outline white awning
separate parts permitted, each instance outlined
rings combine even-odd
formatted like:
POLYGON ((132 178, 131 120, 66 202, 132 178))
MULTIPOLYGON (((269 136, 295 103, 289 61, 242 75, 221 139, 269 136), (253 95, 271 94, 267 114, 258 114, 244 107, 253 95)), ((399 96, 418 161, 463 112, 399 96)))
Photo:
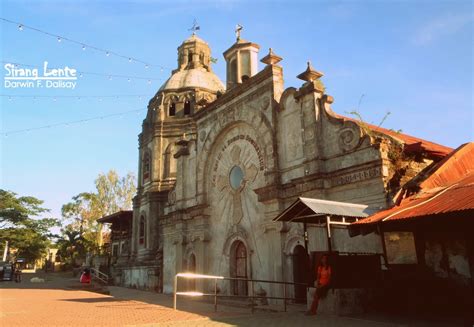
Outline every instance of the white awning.
POLYGON ((274 219, 272 221, 302 222, 311 223, 316 223, 320 222, 320 219, 329 216, 332 218, 340 218, 342 219, 351 218, 355 219, 368 217, 372 212, 367 205, 356 204, 343 202, 306 198, 300 197, 291 205, 274 219))

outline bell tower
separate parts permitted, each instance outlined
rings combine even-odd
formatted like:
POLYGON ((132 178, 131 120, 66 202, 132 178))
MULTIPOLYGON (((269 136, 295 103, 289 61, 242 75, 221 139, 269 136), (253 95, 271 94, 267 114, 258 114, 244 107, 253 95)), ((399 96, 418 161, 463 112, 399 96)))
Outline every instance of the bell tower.
POLYGON ((226 88, 229 89, 244 82, 258 72, 258 54, 260 46, 257 44, 241 39, 240 35, 243 27, 241 25, 237 25, 236 30, 236 42, 227 50, 223 53, 227 66, 226 88))
POLYGON ((215 100, 219 94, 224 93, 225 87, 218 77, 212 72, 211 49, 208 43, 194 33, 182 42, 178 49, 177 67, 172 71, 171 75, 163 84, 149 103, 147 116, 143 123, 142 132, 140 136, 139 187, 143 187, 144 192, 151 191, 167 191, 173 188, 175 183, 178 169, 175 156, 180 147, 177 142, 186 137, 188 139, 195 138, 196 123, 193 116, 201 110, 205 110, 207 105, 215 100))

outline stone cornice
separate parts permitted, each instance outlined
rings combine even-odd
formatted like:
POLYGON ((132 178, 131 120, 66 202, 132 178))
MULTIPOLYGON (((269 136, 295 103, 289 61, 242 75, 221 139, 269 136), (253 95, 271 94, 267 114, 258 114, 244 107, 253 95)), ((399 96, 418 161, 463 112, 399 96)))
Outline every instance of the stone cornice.
POLYGON ((296 178, 287 183, 281 185, 275 184, 253 190, 258 196, 258 202, 265 202, 274 199, 283 199, 290 198, 301 195, 303 193, 314 190, 322 190, 351 183, 377 178, 383 178, 382 173, 382 160, 375 160, 373 161, 327 173, 320 172, 296 178))
POLYGON ((163 225, 172 224, 178 221, 186 218, 191 219, 198 217, 202 217, 206 218, 209 217, 206 211, 209 206, 206 204, 198 204, 198 205, 183 209, 179 209, 171 212, 161 217, 160 222, 163 225))
POLYGON ((227 58, 233 52, 239 49, 244 48, 250 48, 252 47, 258 49, 256 50, 260 49, 260 46, 258 44, 251 42, 243 40, 239 40, 236 42, 228 49, 223 53, 224 58, 227 58))

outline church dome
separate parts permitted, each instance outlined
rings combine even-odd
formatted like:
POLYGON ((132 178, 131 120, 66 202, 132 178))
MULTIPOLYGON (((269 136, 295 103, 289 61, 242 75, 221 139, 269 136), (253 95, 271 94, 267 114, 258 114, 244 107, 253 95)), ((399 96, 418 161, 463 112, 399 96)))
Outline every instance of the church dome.
POLYGON ((176 91, 180 89, 199 88, 215 94, 219 91, 224 91, 225 87, 221 80, 212 72, 211 65, 211 53, 209 45, 205 41, 193 34, 182 43, 178 49, 178 69, 174 70, 171 76, 161 87, 158 91, 165 91, 169 90, 176 91))
POLYGON ((211 91, 211 92, 224 91, 225 89, 224 85, 218 76, 202 67, 197 68, 182 70, 175 71, 169 79, 161 86, 160 91, 181 89, 188 88, 199 88, 211 91))
POLYGON ((196 34, 192 34, 191 36, 184 41, 183 40, 183 44, 188 43, 194 42, 198 42, 206 44, 208 46, 207 42, 206 42, 202 39, 197 36, 196 34))

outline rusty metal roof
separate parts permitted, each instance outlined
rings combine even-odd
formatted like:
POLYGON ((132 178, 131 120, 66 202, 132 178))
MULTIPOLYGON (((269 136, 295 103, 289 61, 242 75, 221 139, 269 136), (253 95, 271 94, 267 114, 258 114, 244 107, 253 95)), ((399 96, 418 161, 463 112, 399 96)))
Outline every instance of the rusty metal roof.
POLYGON ((369 224, 388 221, 393 221, 438 215, 469 210, 474 210, 474 143, 468 143, 458 148, 448 157, 443 160, 438 167, 425 181, 420 184, 421 189, 418 193, 402 200, 401 205, 385 210, 381 211, 365 219, 359 220, 351 225, 358 225, 369 224))
MULTIPOLYGON (((419 138, 409 135, 384 128, 370 124, 364 123, 367 127, 376 132, 387 135, 396 139, 397 139, 404 144, 404 152, 411 154, 426 153, 430 157, 438 159, 442 159, 453 151, 453 149, 442 145, 419 138)), ((361 122, 353 118, 338 115, 338 117, 360 124, 361 122)))

